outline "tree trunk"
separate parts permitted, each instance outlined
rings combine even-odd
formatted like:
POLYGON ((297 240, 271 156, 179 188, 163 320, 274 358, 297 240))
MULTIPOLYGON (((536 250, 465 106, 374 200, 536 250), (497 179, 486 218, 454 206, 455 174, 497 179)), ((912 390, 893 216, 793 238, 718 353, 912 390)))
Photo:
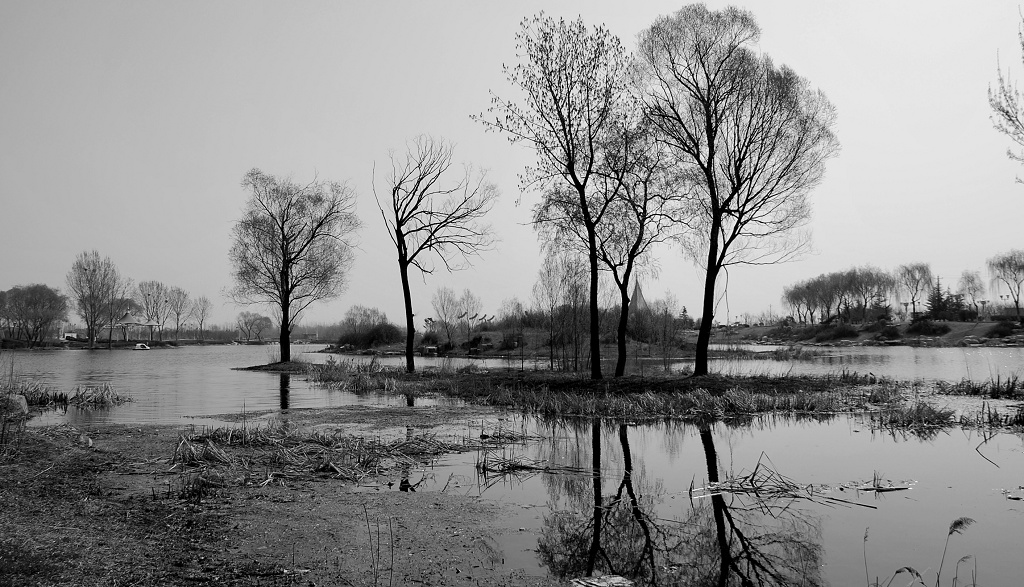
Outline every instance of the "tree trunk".
POLYGON ((399 261, 404 300, 406 322, 407 326, 406 343, 406 369, 409 374, 415 372, 414 351, 414 345, 415 329, 414 318, 408 274, 408 264, 401 259, 399 261))
POLYGON ((714 310, 715 287, 718 269, 711 260, 713 256, 709 253, 709 268, 706 274, 701 323, 695 353, 695 360, 693 376, 702 376, 708 374, 709 346, 713 326, 714 310))
POLYGON ((590 271, 589 311, 590 319, 590 351, 591 379, 602 379, 602 374, 600 360, 600 321, 598 301, 598 290, 599 280, 595 230, 593 226, 588 226, 589 252, 588 252, 590 271))
POLYGON ((627 358, 627 345, 626 341, 628 322, 629 308, 628 283, 619 284, 621 309, 617 329, 617 356, 614 377, 621 377, 624 375, 627 358))
POLYGON ((290 308, 290 299, 288 293, 288 271, 285 269, 281 271, 281 315, 282 315, 279 339, 280 357, 281 362, 290 362, 290 341, 291 317, 289 312, 290 308))

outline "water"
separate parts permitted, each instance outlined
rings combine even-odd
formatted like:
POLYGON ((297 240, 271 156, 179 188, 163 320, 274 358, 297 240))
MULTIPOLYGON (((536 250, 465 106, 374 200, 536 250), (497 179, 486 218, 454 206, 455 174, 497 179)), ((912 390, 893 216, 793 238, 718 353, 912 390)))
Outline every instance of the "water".
POLYGON ((568 578, 583 576, 594 540, 595 512, 601 517, 597 574, 615 572, 641 579, 641 584, 716 584, 721 560, 718 535, 730 543, 731 575, 734 581, 746 570, 756 585, 864 585, 865 532, 869 574, 885 582, 897 569, 909 565, 924 573, 928 584, 933 584, 950 522, 963 516, 976 520, 964 533, 951 536, 941 584, 950 585, 958 559, 971 554, 971 565, 961 565, 959 584, 964 584, 977 560, 979 585, 1019 585, 1024 566, 1020 553, 1024 504, 1006 496, 1024 496, 1024 437, 1003 433, 986 438, 956 430, 926 439, 875 432, 857 417, 845 416, 829 423, 783 420, 744 429, 718 425, 705 431, 685 425, 614 425, 604 422, 595 427, 592 422, 545 424, 530 420, 530 431, 544 436, 544 441, 498 450, 490 456, 571 471, 480 476, 475 472, 476 455, 455 455, 411 478, 421 491, 456 491, 514 505, 518 513, 504 520, 504 525, 516 531, 499 538, 508 566, 539 575, 549 573, 568 578), (699 489, 715 474, 723 481, 755 471, 783 475, 802 488, 813 487, 814 499, 770 498, 770 482, 758 495, 736 493, 712 496, 698 490, 691 499, 691 485, 699 489), (880 493, 856 490, 877 476, 907 490, 880 493), (753 572, 752 561, 774 566, 776 572, 753 572), (595 510, 595 478, 603 507, 595 510), (718 467, 708 470, 709 451, 718 467))
MULTIPOLYGON (((987 381, 997 377, 1005 379, 1009 376, 1024 376, 1024 347, 964 347, 934 348, 896 346, 892 347, 812 347, 810 351, 824 354, 799 361, 783 361, 755 359, 738 360, 732 359, 711 361, 710 370, 724 373, 797 374, 820 375, 845 371, 868 374, 900 380, 932 380, 959 381, 966 378, 976 381, 987 381)), ((759 352, 768 352, 779 347, 756 345, 748 345, 742 347, 759 352)), ((675 362, 672 368, 677 369, 692 365, 692 362, 675 362)))
MULTIPOLYGON (((752 584, 864 584, 864 537, 867 528, 868 574, 885 582, 897 569, 908 565, 926 572, 926 582, 933 584, 950 521, 963 516, 977 521, 963 533, 951 536, 942 585, 950 585, 957 560, 971 554, 977 562, 980 585, 1018 585, 1024 564, 1019 552, 1024 522, 1024 503, 1007 496, 1024 497, 1024 440, 1021 435, 998 434, 985 438, 958 429, 925 439, 880 433, 852 415, 828 422, 764 421, 755 427, 699 429, 679 424, 621 426, 587 421, 546 423, 528 418, 523 425, 543 440, 505 448, 490 455, 450 455, 408 476, 419 491, 457 491, 511 504, 516 512, 498 522, 514 531, 499 538, 508 566, 536 574, 583 576, 596 543, 597 570, 623 572, 663 584, 717 582, 723 543, 729 546, 726 569, 733 579, 756 563, 775 565, 776 573, 755 577, 752 584), (711 479, 745 475, 761 466, 814 490, 815 499, 772 498, 736 493, 691 498, 691 486, 699 489, 711 479), (478 476, 477 460, 497 457, 552 467, 557 472, 478 476), (907 489, 884 494, 856 490, 877 475, 907 489), (594 542, 594 512, 600 515, 600 537, 594 542)), ((304 377, 232 369, 272 361, 275 347, 214 346, 144 351, 67 351, 3 353, 0 364, 66 392, 76 385, 110 384, 136 401, 107 410, 54 413, 33 420, 34 425, 68 422, 77 426, 101 422, 178 424, 240 412, 353 404, 402 405, 406 398, 328 391, 309 384, 304 377)), ((756 360, 721 362, 716 367, 729 372, 829 373, 846 370, 904 379, 984 379, 1015 374, 1024 362, 1024 348, 941 349, 864 347, 827 349, 830 355, 794 363, 756 360)), ((312 346, 293 349, 305 361, 327 360, 312 346)), ((522 367, 499 360, 461 360, 485 368, 522 367)), ((438 364, 438 359, 416 359, 419 367, 438 364)), ((385 357, 382 363, 402 365, 401 357, 385 357)), ((959 584, 964 584, 968 568, 962 565, 959 584)), ((369 361, 368 356, 341 360, 369 361)))

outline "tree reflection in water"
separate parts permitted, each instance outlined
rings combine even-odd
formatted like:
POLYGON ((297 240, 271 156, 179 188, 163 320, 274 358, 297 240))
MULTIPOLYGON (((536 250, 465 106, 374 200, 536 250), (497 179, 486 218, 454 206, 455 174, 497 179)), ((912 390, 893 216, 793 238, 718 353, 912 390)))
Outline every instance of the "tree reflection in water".
MULTIPOLYGON (((820 569, 823 552, 818 521, 788 500, 769 501, 755 496, 723 493, 681 502, 690 506, 684 513, 670 516, 663 502, 666 493, 659 483, 650 484, 634 462, 626 425, 618 425, 618 447, 621 452, 621 476, 607 471, 618 469, 619 460, 602 454, 602 422, 595 419, 591 424, 590 476, 548 475, 545 480, 554 503, 565 497, 569 507, 545 516, 539 546, 542 563, 555 575, 564 578, 610 574, 625 576, 641 585, 744 586, 813 586, 823 584, 820 569), (615 490, 605 493, 603 482, 614 479, 619 483, 607 487, 615 490)), ((709 484, 720 480, 717 454, 710 426, 701 426, 700 434, 709 484)), ((577 454, 561 457, 581 466, 586 459, 584 442, 580 442, 577 454)))
POLYGON ((279 385, 280 407, 281 410, 285 410, 289 409, 290 385, 290 374, 282 372, 280 375, 279 385))

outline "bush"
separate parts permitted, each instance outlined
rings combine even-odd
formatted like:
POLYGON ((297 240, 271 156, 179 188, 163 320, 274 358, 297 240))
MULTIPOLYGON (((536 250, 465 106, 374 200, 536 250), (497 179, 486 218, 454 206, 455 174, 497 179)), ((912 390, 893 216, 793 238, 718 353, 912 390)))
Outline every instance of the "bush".
POLYGON ((913 322, 907 329, 907 334, 912 334, 930 336, 937 336, 945 334, 951 331, 951 327, 946 324, 937 324, 927 319, 921 319, 913 322))
POLYGON ((338 340, 338 346, 349 345, 355 348, 362 349, 368 349, 376 346, 401 342, 403 331, 393 324, 387 323, 373 325, 365 328, 350 330, 341 334, 338 340))
POLYGON ((877 340, 897 340, 903 337, 902 335, 897 327, 892 325, 885 325, 874 338, 877 340))
POLYGON ((421 339, 421 344, 425 346, 437 346, 439 343, 439 337, 437 332, 432 331, 424 334, 421 339))
POLYGON ((814 338, 815 342, 823 342, 837 340, 844 338, 856 338, 859 334, 856 328, 851 325, 843 323, 835 326, 828 327, 820 331, 814 338))
POLYGON ((890 326, 887 320, 883 318, 866 324, 862 327, 862 331, 878 333, 882 332, 886 328, 890 326))
POLYGON ((989 329, 985 336, 989 338, 1002 338, 1013 334, 1016 326, 1015 322, 1007 321, 1001 321, 989 329))

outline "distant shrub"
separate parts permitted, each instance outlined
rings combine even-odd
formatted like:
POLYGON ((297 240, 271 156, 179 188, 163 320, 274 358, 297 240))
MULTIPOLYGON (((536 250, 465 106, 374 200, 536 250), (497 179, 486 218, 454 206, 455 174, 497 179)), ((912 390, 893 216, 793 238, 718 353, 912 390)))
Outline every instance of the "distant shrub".
POLYGON ((845 338, 856 338, 859 334, 857 329, 851 325, 844 323, 828 327, 820 331, 814 338, 815 342, 823 342, 837 340, 845 338))
POLYGON ((879 333, 886 328, 890 326, 888 321, 884 319, 880 319, 866 324, 862 327, 862 331, 869 332, 879 333))
POLYGON ((338 346, 349 345, 355 348, 368 349, 377 346, 396 343, 402 340, 402 330, 395 325, 388 323, 369 325, 364 328, 353 328, 342 333, 338 340, 338 346))
POLYGON ((945 334, 951 331, 951 327, 946 324, 938 324, 926 319, 921 319, 913 322, 907 329, 907 334, 912 334, 930 336, 937 336, 945 334))
POLYGON ((990 328, 985 336, 989 338, 1001 338, 1012 335, 1016 326, 1015 322, 1007 321, 1001 321, 990 328))
POLYGON ((421 339, 421 344, 425 346, 437 346, 439 343, 439 337, 437 332, 432 331, 424 334, 421 339))
POLYGON ((902 335, 897 327, 892 325, 885 325, 875 336, 875 340, 897 340, 903 337, 902 335))

